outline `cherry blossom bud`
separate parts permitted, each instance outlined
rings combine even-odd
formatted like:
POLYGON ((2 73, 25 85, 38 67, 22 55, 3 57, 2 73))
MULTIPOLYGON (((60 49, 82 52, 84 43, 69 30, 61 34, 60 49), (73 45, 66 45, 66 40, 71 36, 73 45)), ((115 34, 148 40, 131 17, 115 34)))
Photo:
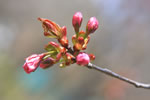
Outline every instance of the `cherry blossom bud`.
POLYGON ((81 25, 82 21, 82 13, 81 12, 77 12, 73 15, 72 22, 73 26, 77 34, 79 31, 79 29, 81 25))
POLYGON ((78 41, 81 45, 84 44, 84 38, 82 37, 78 37, 78 41))
POLYGON ((50 42, 48 43, 54 47, 59 48, 59 44, 58 44, 55 42, 50 42))
POLYGON ((25 72, 29 74, 30 73, 35 71, 39 65, 42 59, 45 55, 46 54, 42 54, 36 55, 38 54, 34 54, 26 58, 26 61, 23 66, 25 72))
POLYGON ((73 48, 75 51, 79 51, 82 50, 82 45, 80 43, 76 43, 73 47, 73 48))
POLYGON ((53 52, 58 52, 60 48, 59 44, 58 44, 55 42, 50 42, 45 46, 45 50, 53 52))
POLYGON ((63 26, 61 29, 62 36, 58 39, 58 41, 62 46, 67 48, 68 46, 67 31, 66 26, 63 26))
POLYGON ((98 21, 95 17, 91 17, 87 24, 86 29, 87 34, 89 34, 95 32, 99 25, 98 21))
POLYGON ((90 59, 88 55, 88 54, 82 52, 78 54, 76 58, 76 63, 83 66, 87 65, 90 61, 90 59))
POLYGON ((59 51, 60 52, 63 54, 65 54, 67 50, 66 48, 60 46, 59 51))
POLYGON ((68 40, 66 36, 61 37, 63 38, 58 39, 58 41, 62 46, 67 48, 68 46, 68 40))
POLYGON ((49 57, 47 58, 40 63, 40 68, 41 68, 45 69, 51 67, 54 63, 55 65, 55 60, 53 58, 49 57))
POLYGON ((61 29, 62 33, 62 37, 65 36, 67 36, 67 30, 66 26, 63 26, 61 29))
POLYGON ((89 54, 90 60, 95 60, 95 55, 91 54, 89 54))
POLYGON ((57 62, 61 59, 62 55, 60 51, 56 56, 56 60, 57 62))

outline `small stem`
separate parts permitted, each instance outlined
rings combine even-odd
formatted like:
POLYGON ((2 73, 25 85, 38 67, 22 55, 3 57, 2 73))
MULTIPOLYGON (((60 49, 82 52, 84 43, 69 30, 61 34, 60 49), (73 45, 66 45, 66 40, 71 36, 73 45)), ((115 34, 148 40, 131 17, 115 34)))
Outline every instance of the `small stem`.
POLYGON ((91 68, 89 69, 94 69, 104 73, 105 74, 106 74, 113 77, 121 80, 133 85, 138 88, 141 88, 150 89, 150 84, 146 84, 135 81, 120 75, 106 68, 103 68, 95 65, 91 63, 90 63, 85 67, 91 68))

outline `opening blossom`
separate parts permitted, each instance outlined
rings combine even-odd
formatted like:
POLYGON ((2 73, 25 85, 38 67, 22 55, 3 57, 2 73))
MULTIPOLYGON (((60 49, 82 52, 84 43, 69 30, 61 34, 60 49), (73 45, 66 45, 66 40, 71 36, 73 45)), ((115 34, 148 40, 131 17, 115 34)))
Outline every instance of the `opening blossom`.
POLYGON ((30 73, 35 71, 40 64, 41 61, 44 56, 44 54, 38 54, 40 55, 34 54, 26 58, 26 61, 23 66, 25 72, 29 74, 30 73))
POLYGON ((45 37, 51 38, 58 39, 56 40, 60 43, 59 44, 55 42, 50 41, 45 47, 46 52, 41 54, 34 54, 26 58, 26 60, 23 66, 25 72, 29 74, 29 73, 33 72, 39 67, 43 69, 49 68, 50 67, 57 63, 60 63, 60 67, 65 67, 75 63, 79 65, 86 66, 90 61, 95 59, 95 56, 92 54, 88 54, 84 52, 81 52, 81 50, 85 50, 87 47, 88 43, 90 39, 90 33, 91 33, 95 32, 98 27, 98 22, 96 18, 95 17, 91 17, 87 24, 85 32, 84 30, 80 30, 81 22, 82 24, 83 17, 81 12, 76 12, 73 16, 72 20, 72 24, 74 28, 75 32, 75 33, 72 37, 73 49, 70 47, 67 36, 67 30, 66 26, 60 27, 62 26, 60 26, 54 22, 44 18, 38 18, 38 20, 42 22, 42 24, 44 31, 43 33, 45 37))

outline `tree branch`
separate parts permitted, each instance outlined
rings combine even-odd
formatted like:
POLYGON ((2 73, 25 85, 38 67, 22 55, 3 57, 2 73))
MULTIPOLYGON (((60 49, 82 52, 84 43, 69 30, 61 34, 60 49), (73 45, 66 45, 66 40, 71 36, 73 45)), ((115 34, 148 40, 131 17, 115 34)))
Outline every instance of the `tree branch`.
POLYGON ((138 88, 141 88, 150 89, 150 84, 146 84, 142 83, 129 79, 114 72, 106 68, 103 68, 95 65, 91 63, 90 63, 85 67, 89 67, 88 68, 97 70, 103 73, 113 77, 121 80, 133 85, 138 88))

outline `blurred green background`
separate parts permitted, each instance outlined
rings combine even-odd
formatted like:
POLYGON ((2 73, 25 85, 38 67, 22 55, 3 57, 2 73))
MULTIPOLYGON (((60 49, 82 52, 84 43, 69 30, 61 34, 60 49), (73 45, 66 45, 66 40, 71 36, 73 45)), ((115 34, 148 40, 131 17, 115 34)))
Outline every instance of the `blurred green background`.
POLYGON ((110 77, 99 72, 82 67, 75 64, 63 69, 59 68, 58 64, 47 70, 39 69, 33 73, 27 75, 23 70, 22 66, 26 57, 32 54, 46 52, 43 48, 48 41, 53 41, 53 39, 49 39, 43 36, 43 30, 40 23, 37 19, 38 17, 47 18, 56 22, 61 26, 67 26, 68 36, 71 44, 71 38, 74 33, 72 25, 72 17, 75 12, 81 11, 84 17, 81 29, 84 30, 87 22, 90 17, 95 16, 99 21, 99 29, 95 33, 91 35, 91 39, 88 45, 86 52, 96 54, 96 59, 93 63, 100 66, 108 68, 123 75, 142 82, 150 83, 149 73, 150 71, 150 10, 150 0, 38 0, 0 0, 0 100, 148 100, 150 97, 150 90, 138 89, 130 85, 110 77))

